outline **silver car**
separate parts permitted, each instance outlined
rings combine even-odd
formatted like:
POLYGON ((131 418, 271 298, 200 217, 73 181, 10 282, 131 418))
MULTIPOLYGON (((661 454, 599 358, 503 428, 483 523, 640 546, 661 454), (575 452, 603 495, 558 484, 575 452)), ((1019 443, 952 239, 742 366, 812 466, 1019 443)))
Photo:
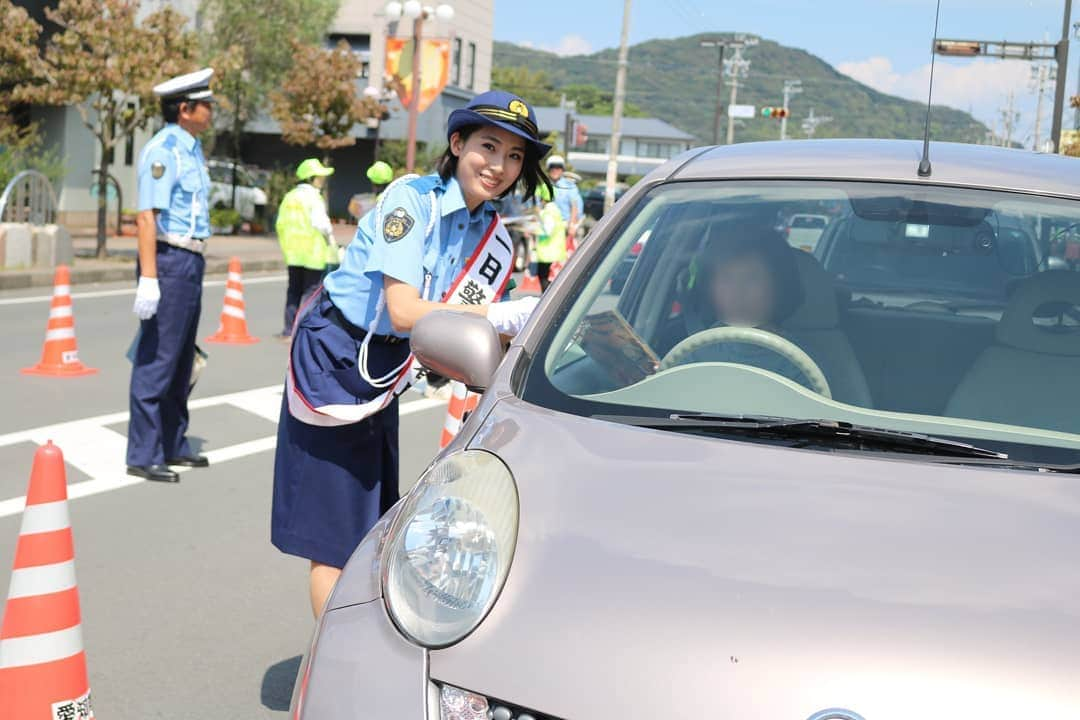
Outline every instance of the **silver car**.
POLYGON ((477 316, 446 311, 426 317, 412 335, 415 353, 429 368, 487 392, 457 438, 355 551, 319 622, 294 691, 293 718, 305 719, 516 720, 715 717, 778 720, 1076 719, 1080 712, 1080 273, 1051 269, 1045 259, 1080 222, 1080 161, 988 147, 932 144, 930 177, 917 175, 921 144, 901 141, 813 141, 741 145, 697 150, 670 161, 629 191, 550 288, 532 321, 504 355, 491 326, 477 316), (810 212, 824 201, 838 208, 813 254, 791 248, 774 228, 777 215, 810 212), (611 276, 646 230, 651 235, 618 295, 608 291, 611 276))

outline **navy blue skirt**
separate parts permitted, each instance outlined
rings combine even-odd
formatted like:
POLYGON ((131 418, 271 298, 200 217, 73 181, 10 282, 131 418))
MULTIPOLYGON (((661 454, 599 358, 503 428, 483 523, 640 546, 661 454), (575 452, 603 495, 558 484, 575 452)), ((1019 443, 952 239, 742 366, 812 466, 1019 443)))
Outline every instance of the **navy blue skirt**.
MULTIPOLYGON (((358 423, 327 428, 303 423, 292 416, 283 397, 276 448, 271 530, 271 542, 281 551, 339 568, 343 567, 359 542, 398 498, 398 404, 396 399, 380 412, 358 423)), ((298 323, 293 336, 292 358, 298 383, 302 377, 318 387, 319 400, 342 404, 367 399, 355 397, 360 379, 354 367, 362 336, 328 319, 334 311, 325 294, 298 323)), ((369 351, 378 364, 401 362, 400 353, 408 354, 408 343, 384 347, 373 341, 369 351)))

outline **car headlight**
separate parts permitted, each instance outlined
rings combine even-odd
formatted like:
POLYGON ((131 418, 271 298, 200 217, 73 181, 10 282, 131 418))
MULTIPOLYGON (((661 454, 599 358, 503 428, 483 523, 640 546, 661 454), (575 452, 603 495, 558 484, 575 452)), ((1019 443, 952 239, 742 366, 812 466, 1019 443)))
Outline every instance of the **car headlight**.
POLYGON ((499 458, 485 451, 469 450, 446 457, 430 468, 406 499, 390 531, 384 547, 381 565, 384 603, 393 622, 410 641, 428 648, 446 647, 460 641, 479 625, 492 607, 506 579, 515 550, 519 515, 517 487, 509 470, 499 458))

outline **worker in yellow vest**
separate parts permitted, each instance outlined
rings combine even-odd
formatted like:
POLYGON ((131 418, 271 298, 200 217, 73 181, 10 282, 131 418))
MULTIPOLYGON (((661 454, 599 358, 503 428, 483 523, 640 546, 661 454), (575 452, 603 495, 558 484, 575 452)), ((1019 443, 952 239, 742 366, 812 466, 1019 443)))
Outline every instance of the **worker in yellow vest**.
POLYGON ((334 169, 323 165, 317 158, 309 158, 300 163, 296 172, 299 183, 286 194, 280 205, 275 226, 288 272, 288 281, 283 332, 277 337, 290 338, 298 307, 319 287, 328 265, 338 265, 338 251, 322 190, 334 169))
POLYGON ((541 185, 536 191, 536 199, 539 206, 539 222, 540 230, 536 237, 536 249, 537 275, 543 292, 548 288, 550 271, 552 264, 565 262, 567 258, 567 224, 557 203, 546 186, 541 185))

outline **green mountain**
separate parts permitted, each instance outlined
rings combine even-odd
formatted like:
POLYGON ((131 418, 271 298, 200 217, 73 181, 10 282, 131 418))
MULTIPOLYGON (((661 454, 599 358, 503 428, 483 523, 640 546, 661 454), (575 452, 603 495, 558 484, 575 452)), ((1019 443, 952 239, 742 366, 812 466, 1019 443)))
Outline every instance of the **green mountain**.
MULTIPOLYGON (((922 138, 926 105, 887 95, 851 79, 811 53, 764 39, 744 51, 744 58, 751 62, 748 75, 740 84, 737 102, 761 107, 782 105, 783 81, 801 79, 803 92, 791 98, 788 137, 805 137, 800 125, 813 107, 815 116, 829 116, 831 121, 819 125, 814 137, 922 138)), ((700 47, 701 40, 730 39, 732 35, 709 33, 680 38, 652 40, 630 47, 627 80, 627 101, 644 111, 698 137, 703 142, 712 142, 717 92, 718 49, 700 47)), ((611 48, 593 54, 561 57, 552 53, 498 41, 494 45, 495 68, 525 67, 534 73, 542 71, 557 90, 570 85, 592 84, 609 92, 614 88, 618 52, 611 48)), ((988 128, 965 112, 935 104, 932 115, 931 135, 936 140, 982 142, 988 128)), ((736 142, 779 138, 779 120, 757 117, 736 122, 736 142)), ((729 90, 725 78, 724 103, 726 108, 729 90)), ((726 131, 726 114, 721 131, 726 131)))

